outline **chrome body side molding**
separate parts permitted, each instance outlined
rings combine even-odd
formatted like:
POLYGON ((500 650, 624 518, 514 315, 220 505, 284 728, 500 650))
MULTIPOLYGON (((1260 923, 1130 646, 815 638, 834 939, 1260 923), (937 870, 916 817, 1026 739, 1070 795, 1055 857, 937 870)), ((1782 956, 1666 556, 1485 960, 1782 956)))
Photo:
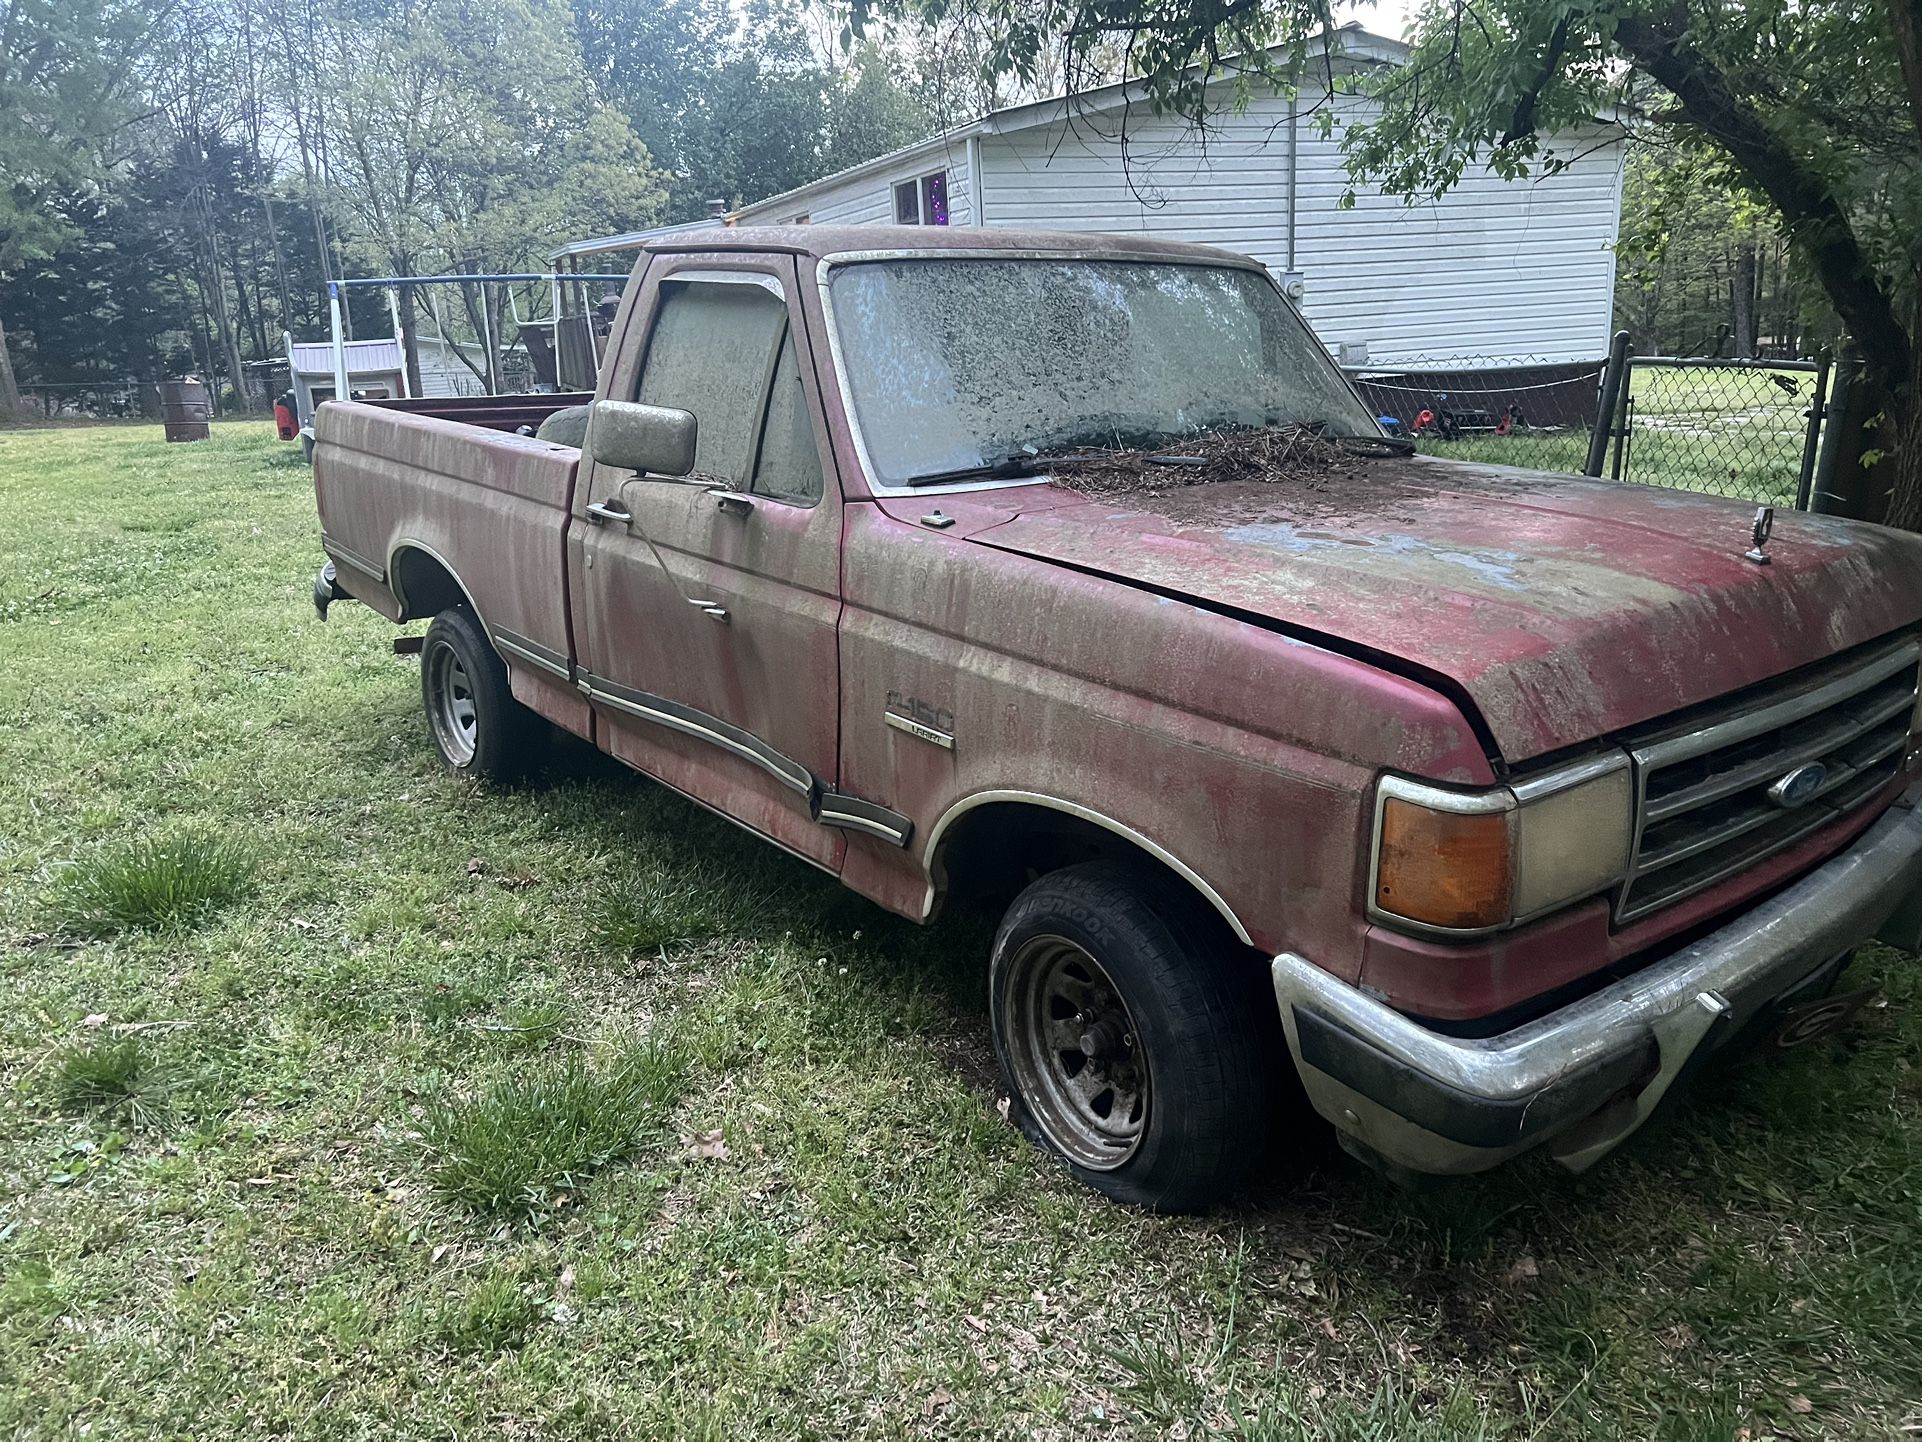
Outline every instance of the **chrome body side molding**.
POLYGON ((952 824, 969 811, 986 804, 1010 802, 1056 810, 1091 823, 1124 838, 1181 876, 1213 906, 1243 945, 1253 945, 1251 934, 1220 893, 1189 865, 1155 841, 1115 819, 1081 805, 1043 794, 1019 790, 988 790, 969 795, 951 805, 932 828, 924 853, 929 878, 922 911, 923 921, 933 915, 937 892, 932 869, 944 834, 952 824))
POLYGON ((496 647, 512 658, 536 667, 566 680, 573 680, 573 667, 563 654, 504 628, 495 628, 488 632, 496 647))
POLYGON ((348 547, 323 531, 321 538, 323 549, 332 559, 370 578, 383 585, 387 583, 388 569, 348 547))
POLYGON ((911 819, 882 806, 830 790, 824 790, 819 799, 816 819, 825 825, 857 830, 880 838, 897 847, 905 847, 913 834, 913 823, 911 819))
POLYGON ((806 766, 778 751, 742 728, 677 702, 615 683, 584 671, 575 675, 575 684, 589 700, 713 744, 762 768, 806 800, 811 816, 821 824, 868 834, 905 848, 915 829, 911 819, 879 804, 841 793, 817 779, 806 766))
POLYGON ((668 699, 627 687, 587 672, 579 672, 576 683, 589 700, 711 743, 759 766, 788 787, 812 801, 819 785, 809 770, 746 731, 720 719, 668 699))

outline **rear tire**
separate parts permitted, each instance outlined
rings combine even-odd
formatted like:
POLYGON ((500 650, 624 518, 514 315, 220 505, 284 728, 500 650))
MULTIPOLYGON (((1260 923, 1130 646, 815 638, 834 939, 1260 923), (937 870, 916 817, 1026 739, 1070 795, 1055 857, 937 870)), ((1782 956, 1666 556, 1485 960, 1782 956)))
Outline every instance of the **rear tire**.
POLYGON ((505 781, 521 779, 538 762, 546 732, 544 721, 512 697, 506 668, 471 609, 461 606, 441 612, 428 628, 421 650, 421 682, 424 707, 436 748, 451 772, 464 777, 505 781))
POLYGON ((1285 1046, 1265 970, 1235 951, 1233 942, 1197 899, 1154 874, 1099 861, 1047 874, 1028 887, 1009 908, 993 944, 989 1002, 994 1043, 1010 1095, 1010 1117, 1040 1148, 1061 1158, 1075 1178, 1117 1201, 1165 1213, 1200 1210, 1228 1198, 1259 1165, 1274 1131, 1285 1046))

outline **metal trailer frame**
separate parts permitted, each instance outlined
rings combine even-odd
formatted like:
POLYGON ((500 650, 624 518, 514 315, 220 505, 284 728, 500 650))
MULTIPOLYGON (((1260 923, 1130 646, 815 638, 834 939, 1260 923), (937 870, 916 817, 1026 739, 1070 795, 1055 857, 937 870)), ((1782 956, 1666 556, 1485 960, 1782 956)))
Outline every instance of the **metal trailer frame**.
MULTIPOLYGON (((545 272, 539 273, 456 274, 428 276, 347 278, 327 281, 334 365, 335 398, 343 401, 349 398, 342 305, 345 291, 355 288, 403 288, 466 283, 521 283, 546 282, 550 286, 558 323, 563 282, 627 283, 630 274, 610 275, 545 272)), ((403 377, 406 360, 403 346, 403 377)))

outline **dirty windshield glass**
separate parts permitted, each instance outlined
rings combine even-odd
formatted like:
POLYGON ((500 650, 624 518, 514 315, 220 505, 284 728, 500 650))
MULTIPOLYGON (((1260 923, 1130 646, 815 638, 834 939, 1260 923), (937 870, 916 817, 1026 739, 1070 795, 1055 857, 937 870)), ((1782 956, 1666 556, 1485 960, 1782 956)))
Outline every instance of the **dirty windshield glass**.
POLYGON ((1318 342, 1263 275, 1245 269, 1116 261, 921 259, 857 263, 837 268, 831 280, 832 304, 853 404, 877 481, 897 484, 1000 465, 1032 454, 1078 446, 1144 446, 1210 429, 1323 423, 1330 435, 1379 435, 1375 425, 1341 380, 1318 342))

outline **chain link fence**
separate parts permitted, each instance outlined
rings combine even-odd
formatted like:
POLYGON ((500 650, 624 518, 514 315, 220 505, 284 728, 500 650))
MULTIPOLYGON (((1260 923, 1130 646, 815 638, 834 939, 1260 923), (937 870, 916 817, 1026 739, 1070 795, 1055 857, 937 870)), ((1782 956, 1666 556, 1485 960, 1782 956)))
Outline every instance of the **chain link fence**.
POLYGON ((1625 363, 1626 382, 1616 400, 1606 474, 1614 478, 1727 495, 1786 508, 1807 506, 1829 376, 1826 361, 1710 361, 1657 357, 1629 357, 1625 363))
POLYGON ((1830 371, 1826 361, 1740 361, 1709 358, 1635 357, 1620 337, 1613 354, 1582 361, 1492 360, 1470 356, 1430 357, 1395 365, 1347 368, 1356 389, 1387 429, 1410 438, 1426 454, 1540 470, 1595 475, 1667 487, 1711 492, 1783 507, 1807 507, 1830 371))
POLYGON ((1349 368, 1348 373, 1365 402, 1390 432, 1411 438, 1424 453, 1532 469, 1581 473, 1587 462, 1608 357, 1571 362, 1454 356, 1426 358, 1397 367, 1349 368))

